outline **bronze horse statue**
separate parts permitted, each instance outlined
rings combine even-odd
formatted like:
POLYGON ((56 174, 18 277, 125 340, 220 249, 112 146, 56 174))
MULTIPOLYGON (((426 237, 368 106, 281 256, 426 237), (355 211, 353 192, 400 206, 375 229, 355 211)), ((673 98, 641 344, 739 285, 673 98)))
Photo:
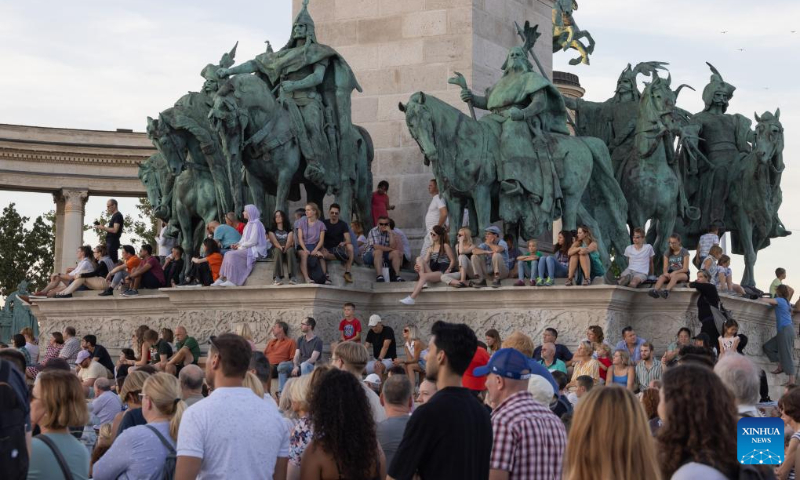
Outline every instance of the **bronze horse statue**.
MULTIPOLYGON (((495 167, 494 155, 499 151, 499 137, 483 122, 472 119, 454 107, 434 97, 419 92, 412 95, 408 103, 399 105, 400 110, 405 112, 407 125, 412 136, 418 143, 425 158, 425 165, 430 164, 447 206, 451 226, 461 226, 463 208, 473 206, 477 214, 477 233, 498 219, 499 183, 495 167)), ((627 211, 627 204, 613 176, 608 150, 601 140, 590 137, 576 137, 546 132, 545 139, 551 150, 563 196, 561 218, 565 229, 575 230, 581 222, 596 232, 602 260, 607 265, 610 261, 609 246, 618 252, 617 261, 624 265, 625 261, 621 254, 629 243, 623 212, 627 211)), ((506 222, 521 223, 524 238, 535 238, 552 228, 552 219, 537 215, 534 208, 529 208, 522 218, 501 218, 506 222)), ((451 242, 455 231, 451 228, 451 242)))

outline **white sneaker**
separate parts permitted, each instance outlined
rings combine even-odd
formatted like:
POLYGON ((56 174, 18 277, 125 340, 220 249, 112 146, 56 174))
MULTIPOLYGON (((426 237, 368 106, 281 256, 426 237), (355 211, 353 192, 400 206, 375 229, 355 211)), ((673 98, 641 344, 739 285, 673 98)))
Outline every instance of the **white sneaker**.
POLYGON ((399 302, 406 305, 413 305, 416 303, 414 299, 409 296, 408 296, 403 299, 402 298, 399 302))
POLYGON ((210 285, 213 286, 221 286, 221 284, 225 281, 221 278, 223 277, 221 277, 219 278, 210 285))
POLYGON ((225 287, 236 287, 237 285, 230 281, 224 281, 218 286, 225 287))

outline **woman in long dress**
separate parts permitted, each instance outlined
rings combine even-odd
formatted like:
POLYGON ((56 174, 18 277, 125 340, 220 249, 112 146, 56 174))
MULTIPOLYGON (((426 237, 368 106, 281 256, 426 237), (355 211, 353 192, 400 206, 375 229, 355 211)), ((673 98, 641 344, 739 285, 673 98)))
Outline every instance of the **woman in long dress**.
POLYGON ((260 213, 255 205, 249 204, 244 207, 244 217, 248 220, 239 243, 232 245, 230 250, 224 256, 218 280, 214 282, 211 286, 242 286, 252 270, 254 264, 259 257, 266 257, 269 246, 265 229, 260 219, 260 213))

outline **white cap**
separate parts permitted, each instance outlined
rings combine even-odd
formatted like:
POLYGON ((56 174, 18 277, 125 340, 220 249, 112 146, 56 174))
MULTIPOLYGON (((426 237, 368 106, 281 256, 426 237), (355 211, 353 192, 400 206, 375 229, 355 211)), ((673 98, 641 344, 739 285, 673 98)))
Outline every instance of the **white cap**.
POLYGON ((369 327, 373 327, 377 325, 382 322, 381 318, 378 314, 374 314, 370 316, 368 324, 369 327))
POLYGON ((373 373, 367 376, 364 381, 367 383, 371 383, 376 385, 380 385, 381 383, 381 379, 378 375, 373 373))

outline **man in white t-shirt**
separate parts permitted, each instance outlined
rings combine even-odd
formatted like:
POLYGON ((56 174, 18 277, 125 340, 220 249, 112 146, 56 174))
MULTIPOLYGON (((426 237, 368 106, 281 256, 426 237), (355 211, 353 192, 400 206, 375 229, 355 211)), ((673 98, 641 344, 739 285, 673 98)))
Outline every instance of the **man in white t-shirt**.
POLYGON ((428 190, 433 197, 427 211, 425 218, 425 231, 423 245, 419 256, 424 256, 428 249, 432 243, 431 238, 429 234, 434 226, 438 225, 444 227, 447 222, 447 216, 448 214, 446 204, 439 194, 436 178, 429 181, 428 190))
POLYGON ((628 260, 628 268, 622 272, 619 281, 619 286, 628 286, 635 288, 641 283, 647 280, 647 277, 654 272, 654 260, 655 252, 650 244, 645 244, 645 234, 643 229, 639 228, 635 228, 633 232, 633 245, 628 246, 624 253, 628 260))
POLYGON ((279 413, 242 384, 250 365, 251 349, 244 337, 232 334, 225 334, 212 338, 206 368, 206 380, 213 391, 207 398, 187 409, 183 415, 177 443, 177 462, 175 478, 179 480, 198 479, 239 478, 286 478, 289 450, 289 432, 279 413))

